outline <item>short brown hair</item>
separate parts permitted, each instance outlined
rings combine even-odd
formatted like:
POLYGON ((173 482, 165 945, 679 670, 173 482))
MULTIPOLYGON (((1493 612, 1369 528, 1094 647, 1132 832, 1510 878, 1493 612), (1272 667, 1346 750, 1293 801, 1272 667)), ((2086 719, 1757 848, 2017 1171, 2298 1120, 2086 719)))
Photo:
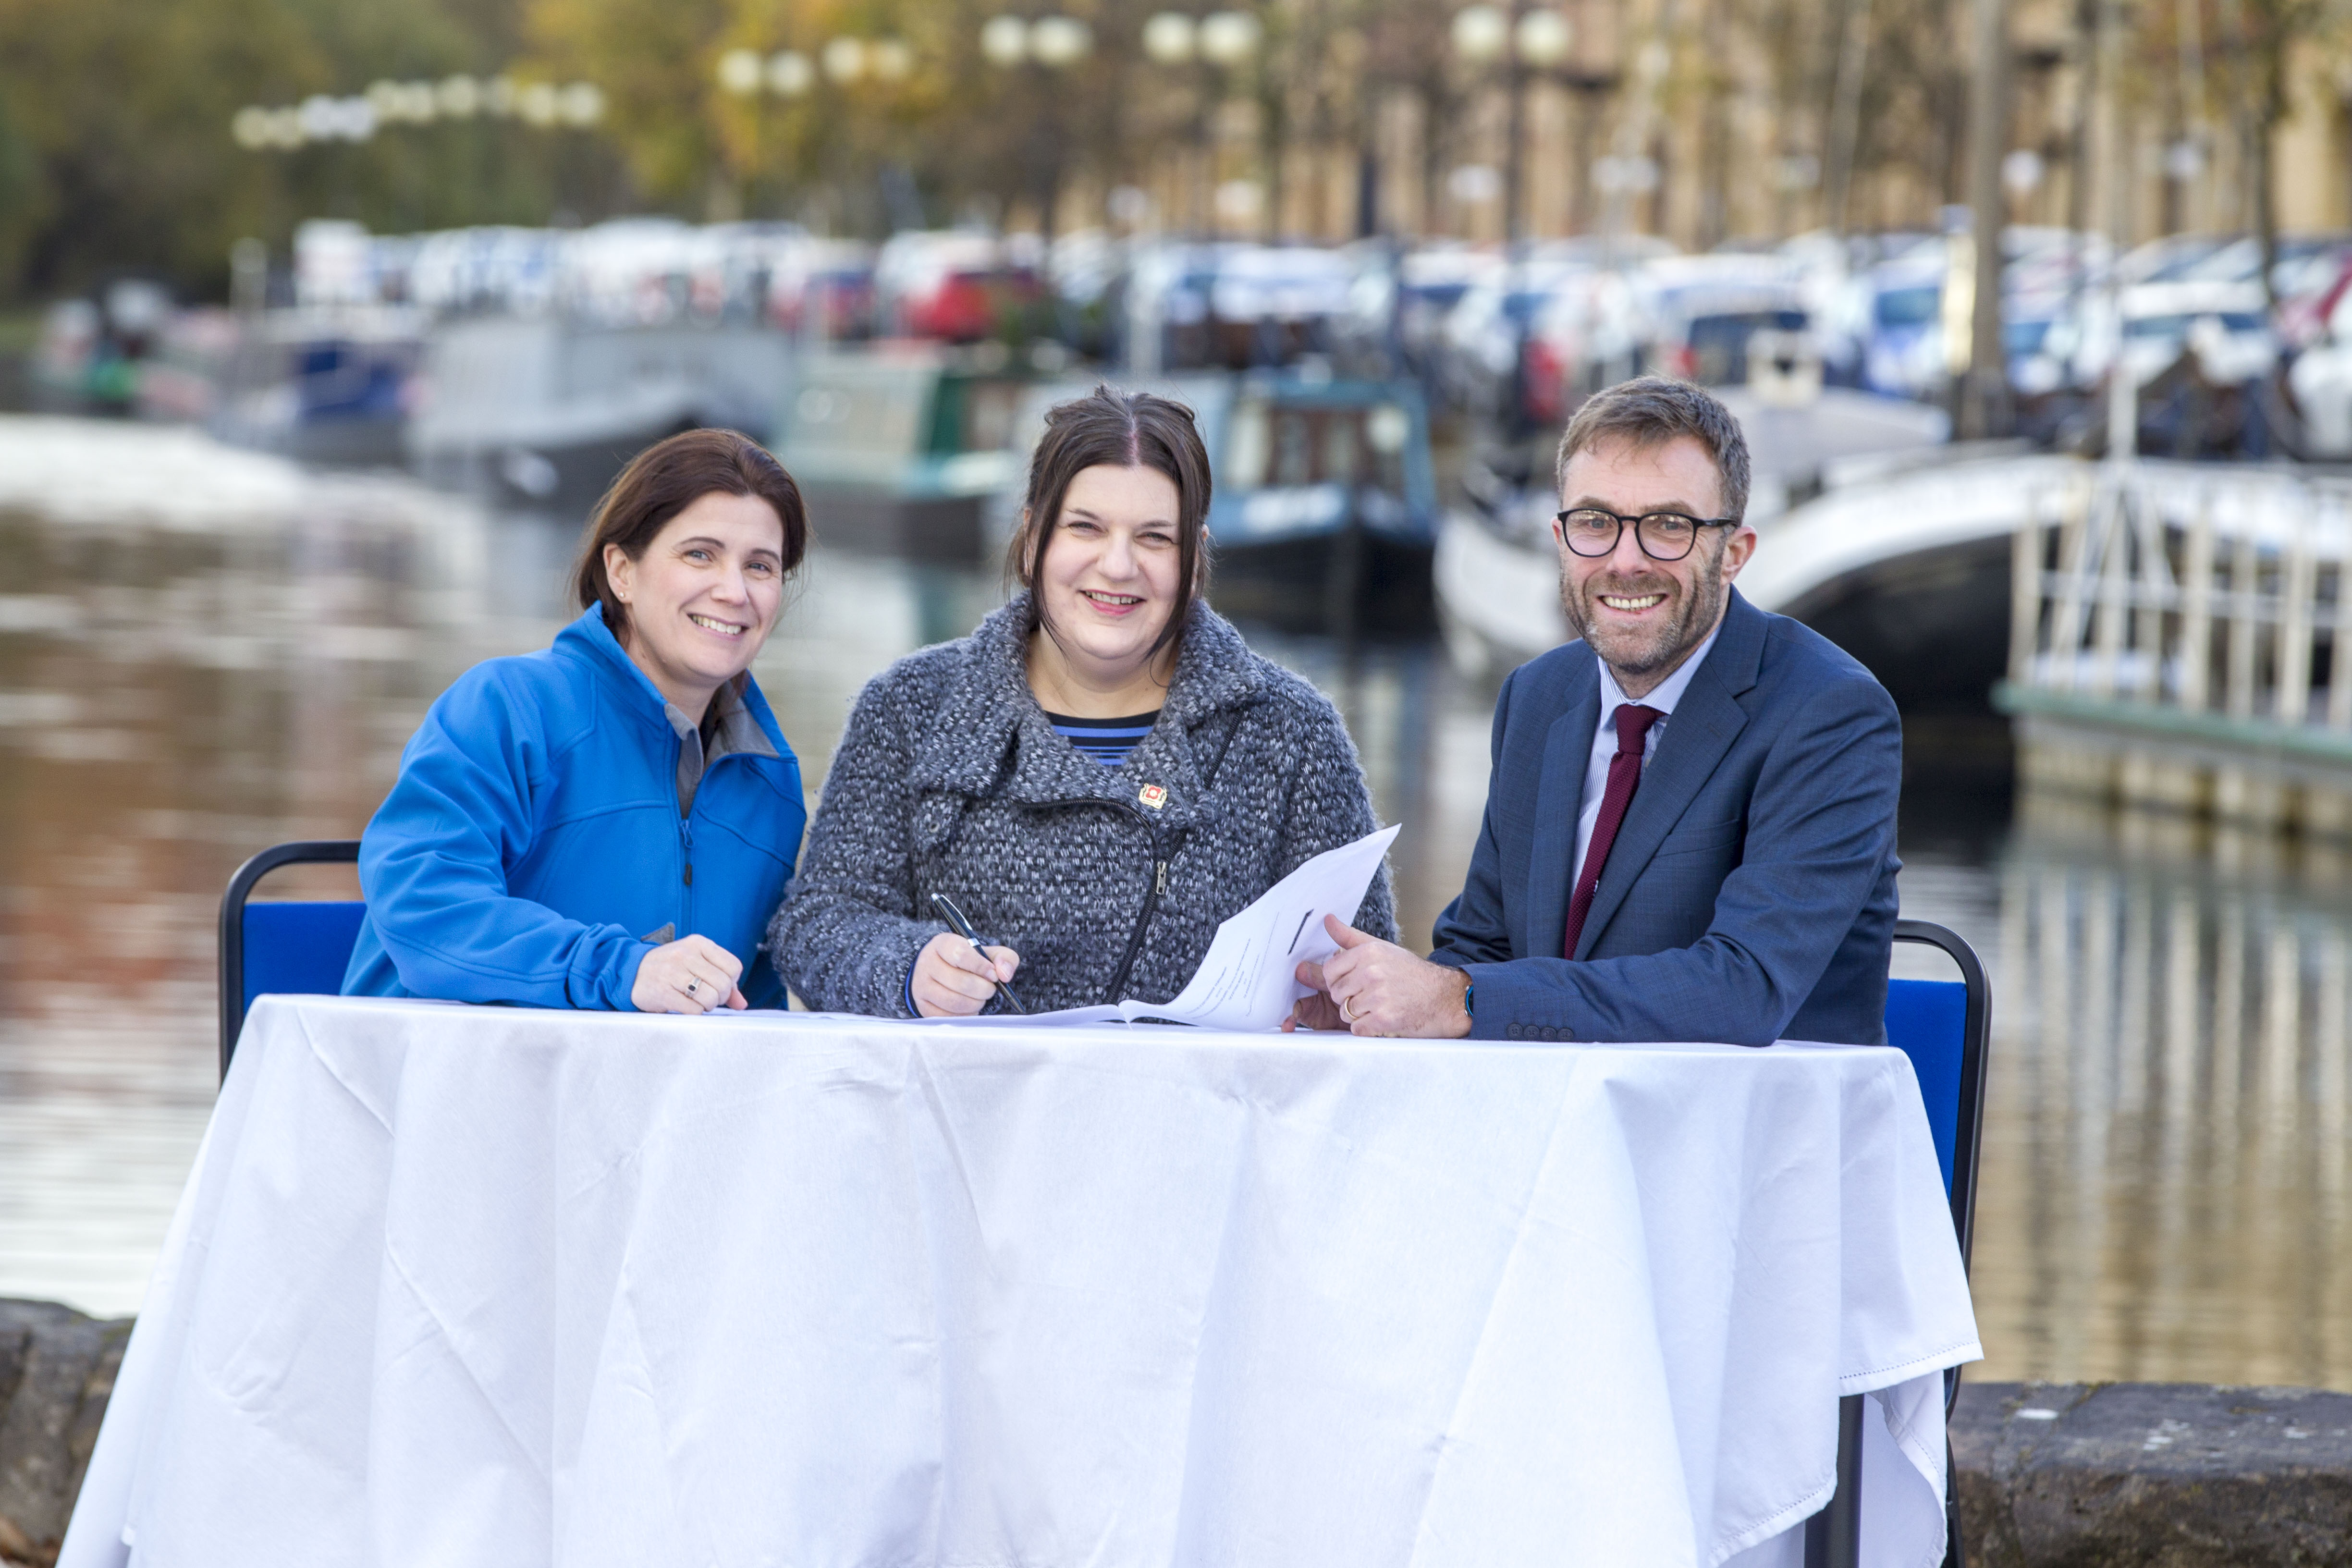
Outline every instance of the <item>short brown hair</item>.
POLYGON ((1743 521, 1750 485, 1750 458, 1738 421, 1720 400, 1695 384, 1665 377, 1643 376, 1612 385, 1585 401, 1570 419, 1560 440, 1556 464, 1556 488, 1564 488, 1566 468, 1573 456, 1607 439, 1623 439, 1639 448, 1652 448, 1688 436, 1708 449, 1719 474, 1723 518, 1743 521))
POLYGON ((1045 624, 1034 587, 1068 488, 1078 474, 1095 466, 1147 467, 1168 477, 1178 489, 1178 584, 1170 618, 1152 648, 1155 654, 1181 636, 1193 599, 1207 584, 1210 557, 1205 523, 1212 495, 1210 463, 1192 410, 1181 403, 1149 393, 1126 393, 1104 384, 1088 395, 1055 405, 1045 416, 1045 428, 1030 463, 1023 521, 1007 550, 1007 574, 1023 588, 1032 590, 1029 615, 1032 633, 1045 624))
POLYGON ((782 570, 789 574, 803 562, 809 535, 805 507, 797 484, 773 456, 751 438, 730 429, 699 428, 676 434, 641 451, 612 482, 589 521, 573 575, 581 609, 601 605, 606 627, 619 637, 628 626, 627 609, 612 590, 604 563, 605 546, 617 545, 631 561, 639 561, 669 521, 703 495, 714 493, 756 497, 771 504, 782 526, 782 570))

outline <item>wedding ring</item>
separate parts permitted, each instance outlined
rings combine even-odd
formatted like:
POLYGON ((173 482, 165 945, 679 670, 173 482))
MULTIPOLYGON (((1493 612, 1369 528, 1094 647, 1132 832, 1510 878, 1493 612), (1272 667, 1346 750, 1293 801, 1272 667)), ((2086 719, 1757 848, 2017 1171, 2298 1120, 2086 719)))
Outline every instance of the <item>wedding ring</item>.
POLYGON ((1351 1024, 1360 1020, 1351 1012, 1351 998, 1342 998, 1340 1005, 1340 1010, 1343 1019, 1351 1024))

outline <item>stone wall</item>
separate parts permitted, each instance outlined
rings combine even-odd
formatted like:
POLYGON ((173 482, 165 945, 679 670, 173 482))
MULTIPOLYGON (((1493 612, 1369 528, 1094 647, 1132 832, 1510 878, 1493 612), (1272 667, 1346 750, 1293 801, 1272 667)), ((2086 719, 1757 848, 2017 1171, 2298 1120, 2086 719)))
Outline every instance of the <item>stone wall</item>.
POLYGON ((2352 1394, 2291 1388, 2237 1388, 2189 1384, 1969 1384, 1965 1383, 1950 1426, 1969 1568, 2352 1568, 2352 1394))
POLYGON ((45 1565, 54 1563, 131 1327, 130 1320, 99 1321, 56 1304, 0 1300, 0 1562, 45 1565))

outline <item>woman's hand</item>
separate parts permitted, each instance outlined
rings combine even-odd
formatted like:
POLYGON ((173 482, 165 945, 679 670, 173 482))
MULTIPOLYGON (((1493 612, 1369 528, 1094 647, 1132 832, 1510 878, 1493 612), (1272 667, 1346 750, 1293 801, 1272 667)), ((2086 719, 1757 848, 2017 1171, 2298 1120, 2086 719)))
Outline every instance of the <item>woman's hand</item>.
POLYGON ((1280 1025, 1282 1032, 1293 1032, 1299 1029, 1334 1031, 1351 1030, 1351 1024, 1341 1016, 1339 1005, 1328 994, 1321 963, 1303 962, 1296 966, 1295 978, 1298 984, 1310 987, 1310 994, 1295 1001, 1292 1012, 1280 1025))
POLYGON ((995 993, 996 982, 1012 980, 1021 961, 1014 950, 1000 946, 986 948, 984 956, 962 938, 951 932, 940 932, 923 948, 915 963, 910 989, 919 1016, 968 1016, 977 1015, 995 993))
POLYGON ((749 1005, 738 984, 743 966, 730 952, 704 936, 691 935, 654 949, 642 961, 631 994, 631 1003, 639 1012, 701 1015, 722 1005, 741 1011, 749 1005))

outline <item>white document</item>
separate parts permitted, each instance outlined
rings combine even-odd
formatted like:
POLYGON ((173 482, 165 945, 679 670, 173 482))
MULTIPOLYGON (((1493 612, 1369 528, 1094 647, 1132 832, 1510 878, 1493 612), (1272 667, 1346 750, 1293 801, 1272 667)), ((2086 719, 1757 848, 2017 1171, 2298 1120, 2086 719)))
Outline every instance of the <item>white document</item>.
POLYGON ((1399 824, 1324 852, 1303 863, 1248 907, 1222 922, 1198 971, 1176 998, 1163 1004, 1136 1001, 1028 1015, 998 1014, 982 1017, 921 1019, 926 1023, 962 1025, 1076 1025, 1154 1019, 1238 1031, 1276 1029, 1308 989, 1296 981, 1295 967, 1302 961, 1319 962, 1337 950, 1323 922, 1326 914, 1351 922, 1390 845, 1401 830, 1399 824))

